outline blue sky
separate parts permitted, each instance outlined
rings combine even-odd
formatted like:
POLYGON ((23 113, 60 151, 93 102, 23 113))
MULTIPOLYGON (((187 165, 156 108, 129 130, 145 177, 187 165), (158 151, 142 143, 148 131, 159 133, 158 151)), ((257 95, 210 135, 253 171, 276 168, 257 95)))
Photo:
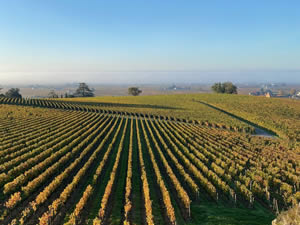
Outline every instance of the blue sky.
POLYGON ((221 80, 258 81, 263 78, 272 81, 300 81, 300 1, 284 0, 262 0, 240 1, 236 0, 186 1, 166 0, 162 1, 150 0, 91 1, 59 0, 38 1, 0 0, 0 83, 24 82, 33 83, 86 81, 91 82, 113 82, 117 80, 128 82, 140 82, 139 78, 142 77, 144 82, 158 82, 162 79, 167 82, 185 81, 189 82, 221 80))

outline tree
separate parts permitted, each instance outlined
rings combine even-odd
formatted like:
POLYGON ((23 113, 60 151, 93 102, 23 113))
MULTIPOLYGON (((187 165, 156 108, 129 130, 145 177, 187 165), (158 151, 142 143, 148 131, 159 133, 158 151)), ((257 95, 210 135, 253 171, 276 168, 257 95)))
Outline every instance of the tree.
POLYGON ((211 87, 214 92, 219 93, 224 93, 225 92, 224 87, 222 83, 216 83, 211 87))
POLYGON ((13 88, 9 89, 6 93, 5 96, 9 98, 22 98, 22 95, 18 92, 20 91, 19 88, 13 88))
POLYGON ((138 96, 141 92, 142 94, 142 89, 141 91, 138 87, 132 87, 128 88, 128 93, 129 95, 138 96))
POLYGON ((93 97, 94 95, 93 90, 90 89, 86 83, 80 83, 79 86, 74 95, 77 97, 93 97))
POLYGON ((237 87, 230 82, 227 82, 223 83, 224 88, 225 92, 225 93, 230 94, 237 94, 237 87))
POLYGON ((216 83, 211 87, 214 92, 219 93, 236 94, 237 94, 237 87, 230 82, 220 83, 221 82, 217 83, 216 83))
POLYGON ((58 96, 55 92, 54 90, 51 90, 48 95, 49 98, 58 98, 58 96))

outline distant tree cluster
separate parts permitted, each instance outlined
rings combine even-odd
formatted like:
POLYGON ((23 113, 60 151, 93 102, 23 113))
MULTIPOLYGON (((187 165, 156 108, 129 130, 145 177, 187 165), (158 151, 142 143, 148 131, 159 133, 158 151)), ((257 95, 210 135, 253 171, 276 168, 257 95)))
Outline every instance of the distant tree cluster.
MULTIPOLYGON (((15 98, 22 98, 22 95, 18 92, 20 92, 19 88, 13 88, 9 89, 5 94, 2 94, 1 92, 0 97, 15 98)), ((0 88, 0 92, 2 89, 3 88, 0 88)))
POLYGON ((141 92, 142 94, 142 89, 141 91, 138 87, 132 87, 128 88, 128 93, 129 95, 138 96, 141 92))
POLYGON ((54 90, 51 90, 48 95, 49 98, 58 98, 59 97, 55 92, 54 90))
MULTIPOLYGON (((94 89, 90 89, 88 85, 85 83, 79 83, 79 87, 76 89, 75 93, 67 93, 58 95, 55 91, 56 90, 51 90, 48 94, 48 98, 60 98, 58 97, 65 98, 84 97, 94 97, 94 89)), ((22 98, 22 95, 18 92, 20 91, 19 88, 11 88, 4 94, 0 93, 0 97, 15 98, 22 98)), ((133 96, 137 96, 141 94, 143 92, 137 87, 129 87, 128 90, 128 94, 133 96)), ((0 92, 2 89, 3 88, 0 88, 0 92)))
MULTIPOLYGON (((68 93, 66 92, 63 96, 61 93, 61 98, 65 98, 84 97, 94 97, 94 90, 89 88, 89 86, 85 83, 79 83, 79 86, 75 92, 76 93, 68 93)), ((129 87, 128 90, 128 94, 133 96, 137 96, 142 93, 142 89, 141 91, 138 87, 129 87)), ((51 90, 48 95, 48 98, 59 98, 58 94, 56 94, 54 90, 51 90)))
POLYGON ((79 86, 74 95, 76 97, 94 97, 94 95, 93 90, 90 89, 86 83, 80 83, 79 86))
MULTIPOLYGON (((94 90, 90 89, 88 85, 85 83, 79 83, 79 87, 77 89, 74 94, 70 93, 61 94, 60 97, 62 98, 66 98, 83 97, 94 97, 94 90)), ((56 91, 52 90, 51 90, 48 95, 48 98, 59 98, 59 95, 54 92, 56 91)))
POLYGON ((237 94, 237 87, 230 82, 220 83, 221 82, 217 83, 216 83, 211 87, 214 92, 219 93, 233 94, 237 94))

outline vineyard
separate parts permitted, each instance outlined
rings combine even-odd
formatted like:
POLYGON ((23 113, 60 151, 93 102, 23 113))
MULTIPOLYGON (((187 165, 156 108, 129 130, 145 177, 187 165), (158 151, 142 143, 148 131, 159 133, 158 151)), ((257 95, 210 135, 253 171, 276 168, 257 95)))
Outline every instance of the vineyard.
MULTIPOLYGON (((16 99, 0 98, 0 224, 94 224, 173 224, 270 224, 277 212, 300 202, 300 162, 298 153, 290 149, 279 139, 271 139, 252 136, 253 127, 224 115, 222 121, 180 117, 181 114, 159 114, 161 109, 148 112, 131 110, 140 107, 113 103, 109 104, 72 102, 30 99, 16 99)), ((213 109, 201 105, 207 112, 213 109)), ((222 114, 215 111, 213 117, 222 114)))
MULTIPOLYGON (((207 103, 218 108, 226 111, 243 118, 253 123, 261 126, 275 133, 279 136, 289 140, 299 145, 300 141, 300 113, 300 101, 291 99, 268 98, 262 97, 242 95, 212 94, 186 94, 184 95, 170 95, 148 96, 138 96, 136 99, 129 96, 113 97, 105 97, 70 99, 72 101, 86 103, 90 101, 111 104, 122 104, 149 105, 157 107, 163 105, 166 107, 176 107, 175 109, 147 108, 148 109, 138 108, 133 109, 142 112, 157 112, 162 115, 173 115, 176 117, 188 118, 194 120, 203 120, 218 124, 218 123, 237 126, 238 127, 245 127, 246 125, 230 118, 224 114, 218 112, 209 108, 199 102, 207 103)), ((131 110, 123 107, 125 111, 131 110)))
MULTIPOLYGON (((166 107, 167 106, 147 105, 133 104, 111 103, 84 102, 76 101, 77 102, 69 101, 48 100, 40 99, 20 99, 6 98, 0 97, 0 104, 4 104, 21 105, 39 107, 59 109, 78 111, 93 112, 124 115, 131 116, 135 116, 143 118, 160 119, 181 122, 191 123, 232 130, 245 132, 250 133, 254 133, 254 128, 251 126, 238 120, 233 119, 225 114, 219 112, 215 110, 211 110, 209 107, 205 106, 200 107, 201 113, 205 113, 208 115, 203 116, 202 120, 194 119, 190 119, 187 114, 182 112, 178 113, 170 113, 176 111, 176 108, 166 107), (219 120, 213 120, 210 118, 219 118, 219 120), (180 116, 179 118, 175 116, 180 116)), ((199 106, 198 102, 195 104, 199 106)))

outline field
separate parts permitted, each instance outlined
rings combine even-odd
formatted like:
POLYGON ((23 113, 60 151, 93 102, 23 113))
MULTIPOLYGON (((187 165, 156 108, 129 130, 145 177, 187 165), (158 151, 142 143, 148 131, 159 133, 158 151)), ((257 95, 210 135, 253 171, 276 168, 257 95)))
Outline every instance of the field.
POLYGON ((261 105, 251 117, 245 102, 240 96, 234 96, 231 102, 227 96, 224 101, 217 101, 218 95, 178 95, 174 96, 109 97, 86 99, 69 99, 65 101, 17 99, 0 99, 0 224, 177 224, 238 224, 261 225, 270 224, 277 212, 299 202, 300 198, 299 185, 300 181, 299 156, 297 141, 299 131, 295 126, 299 106, 298 102, 283 103, 280 110, 274 111, 272 107, 278 107, 276 99, 269 105, 259 98, 257 105, 261 105), (254 127, 246 121, 257 124, 278 134, 280 138, 269 138, 252 135, 254 127), (262 123, 256 123, 266 111, 271 115, 262 123), (233 117, 213 107, 217 107, 238 116, 233 117), (289 129, 285 130, 278 125, 284 122, 289 129), (240 100, 244 107, 236 108, 240 100), (238 117, 245 118, 242 122, 238 117))

